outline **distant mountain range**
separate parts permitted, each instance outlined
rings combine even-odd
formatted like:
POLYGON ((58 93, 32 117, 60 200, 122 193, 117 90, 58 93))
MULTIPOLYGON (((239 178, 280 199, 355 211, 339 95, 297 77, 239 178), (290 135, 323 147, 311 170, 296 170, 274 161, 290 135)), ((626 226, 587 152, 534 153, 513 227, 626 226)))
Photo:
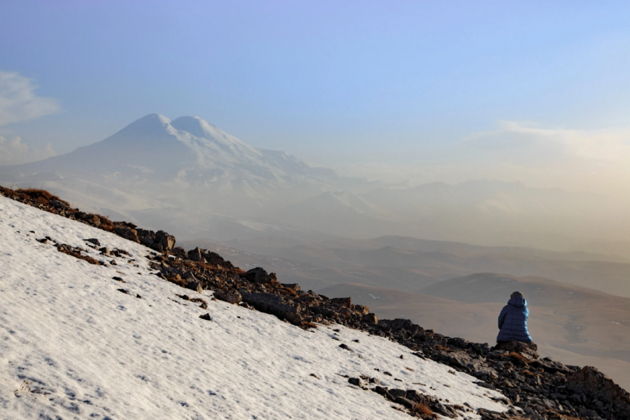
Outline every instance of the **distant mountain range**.
POLYGON ((630 262, 609 261, 605 255, 581 253, 555 252, 528 248, 506 247, 487 247, 455 242, 425 240, 399 236, 386 236, 363 240, 316 236, 277 234, 268 231, 265 235, 246 235, 233 241, 183 241, 188 246, 201 246, 221 249, 221 253, 243 266, 264 266, 278 273, 287 281, 298 282, 306 287, 317 289, 340 283, 356 283, 411 292, 418 292, 435 283, 476 273, 506 273, 520 277, 537 277, 556 280, 573 286, 590 288, 617 295, 630 297, 630 262))
POLYGON ((154 227, 164 227, 187 239, 229 240, 271 232, 291 236, 298 232, 365 239, 385 235, 400 235, 492 245, 497 244, 580 249, 582 244, 605 240, 625 240, 624 232, 613 228, 614 218, 603 216, 605 209, 596 195, 585 195, 553 189, 531 188, 519 183, 484 180, 457 184, 433 183, 404 188, 340 176, 330 169, 314 167, 284 152, 255 148, 198 117, 183 116, 173 120, 157 114, 150 114, 134 122, 106 139, 68 153, 33 163, 0 167, 0 182, 17 187, 42 187, 62 195, 83 208, 154 227))

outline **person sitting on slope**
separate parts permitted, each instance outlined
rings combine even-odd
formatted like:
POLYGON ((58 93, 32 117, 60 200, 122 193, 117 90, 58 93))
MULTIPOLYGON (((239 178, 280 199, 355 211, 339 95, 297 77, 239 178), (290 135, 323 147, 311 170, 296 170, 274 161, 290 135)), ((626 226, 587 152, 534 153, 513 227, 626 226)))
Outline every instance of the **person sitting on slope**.
POLYGON ((500 330, 497 339, 497 348, 506 347, 507 343, 516 341, 534 346, 532 339, 528 330, 528 320, 529 312, 526 300, 520 292, 516 291, 511 294, 507 305, 503 307, 498 318, 498 326, 500 330))

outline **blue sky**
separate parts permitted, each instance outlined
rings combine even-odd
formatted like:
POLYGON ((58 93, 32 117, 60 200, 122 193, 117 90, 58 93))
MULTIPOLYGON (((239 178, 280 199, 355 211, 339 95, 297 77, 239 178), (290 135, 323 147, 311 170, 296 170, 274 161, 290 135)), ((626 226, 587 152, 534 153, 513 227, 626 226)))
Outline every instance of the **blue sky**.
POLYGON ((499 131, 506 120, 548 129, 585 131, 626 129, 630 112, 630 7, 627 2, 557 1, 237 1, 63 1, 4 0, 0 6, 0 72, 13 72, 31 80, 37 97, 51 98, 57 105, 56 110, 0 126, 0 136, 20 136, 23 142, 36 148, 49 143, 58 153, 99 140, 146 113, 157 112, 170 116, 198 115, 255 146, 281 149, 318 163, 349 161, 414 165, 426 158, 427 151, 450 147, 480 133, 499 131))

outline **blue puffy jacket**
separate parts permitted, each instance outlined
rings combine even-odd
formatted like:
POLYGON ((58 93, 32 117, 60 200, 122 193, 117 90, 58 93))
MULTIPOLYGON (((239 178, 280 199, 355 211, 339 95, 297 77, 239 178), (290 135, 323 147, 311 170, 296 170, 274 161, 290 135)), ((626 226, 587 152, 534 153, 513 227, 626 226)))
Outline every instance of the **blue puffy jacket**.
POLYGON ((507 305, 503 307, 498 319, 498 324, 500 331, 497 337, 497 341, 518 341, 527 343, 531 343, 532 339, 528 330, 528 317, 529 313, 526 299, 519 293, 513 293, 507 305))

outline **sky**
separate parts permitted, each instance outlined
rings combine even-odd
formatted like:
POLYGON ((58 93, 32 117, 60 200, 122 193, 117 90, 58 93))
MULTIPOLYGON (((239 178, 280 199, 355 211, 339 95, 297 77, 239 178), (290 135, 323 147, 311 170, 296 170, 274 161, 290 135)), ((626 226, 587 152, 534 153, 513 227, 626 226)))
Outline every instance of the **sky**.
POLYGON ((169 116, 198 115, 255 146, 283 150, 316 164, 331 166, 343 172, 412 183, 443 180, 456 182, 476 176, 518 180, 544 186, 608 188, 611 180, 627 186, 630 157, 630 26, 630 4, 620 1, 368 1, 234 1, 4 0, 0 5, 0 163, 16 163, 61 153, 103 139, 144 114, 156 112, 169 116))

